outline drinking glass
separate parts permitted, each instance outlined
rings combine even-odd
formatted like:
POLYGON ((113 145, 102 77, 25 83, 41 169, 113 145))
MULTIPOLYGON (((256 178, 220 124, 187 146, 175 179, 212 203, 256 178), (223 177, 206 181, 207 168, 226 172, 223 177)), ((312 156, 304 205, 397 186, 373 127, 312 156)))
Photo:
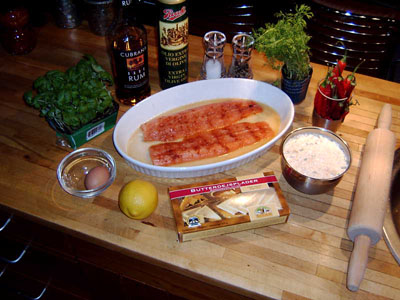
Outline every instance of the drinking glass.
POLYGON ((320 87, 323 80, 321 80, 318 85, 318 88, 314 100, 314 107, 312 117, 312 125, 315 126, 326 128, 334 132, 339 128, 345 117, 349 111, 349 107, 351 99, 351 96, 339 99, 327 96, 324 94, 320 87))

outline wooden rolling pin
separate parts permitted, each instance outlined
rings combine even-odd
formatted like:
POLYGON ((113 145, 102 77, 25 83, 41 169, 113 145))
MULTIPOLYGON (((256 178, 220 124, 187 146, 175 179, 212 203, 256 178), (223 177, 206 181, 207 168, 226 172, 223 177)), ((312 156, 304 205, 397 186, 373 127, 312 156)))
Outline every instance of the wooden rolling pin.
POLYGON ((382 109, 378 120, 378 124, 377 128, 370 132, 367 138, 361 165, 360 172, 355 194, 347 232, 350 239, 355 243, 348 267, 347 284, 348 289, 352 291, 357 291, 364 276, 368 260, 368 254, 370 246, 374 245, 382 238, 383 225, 389 193, 395 148, 396 139, 394 134, 390 130, 392 115, 390 104, 385 104, 382 109))

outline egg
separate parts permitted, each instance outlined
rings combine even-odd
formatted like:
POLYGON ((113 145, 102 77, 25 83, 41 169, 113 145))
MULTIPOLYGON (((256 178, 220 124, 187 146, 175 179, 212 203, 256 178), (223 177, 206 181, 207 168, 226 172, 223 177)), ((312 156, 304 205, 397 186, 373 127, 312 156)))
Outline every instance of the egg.
POLYGON ((86 189, 89 189, 88 190, 97 188, 105 184, 108 180, 110 176, 110 174, 108 168, 104 166, 97 166, 89 171, 85 178, 84 184, 85 184, 86 189))

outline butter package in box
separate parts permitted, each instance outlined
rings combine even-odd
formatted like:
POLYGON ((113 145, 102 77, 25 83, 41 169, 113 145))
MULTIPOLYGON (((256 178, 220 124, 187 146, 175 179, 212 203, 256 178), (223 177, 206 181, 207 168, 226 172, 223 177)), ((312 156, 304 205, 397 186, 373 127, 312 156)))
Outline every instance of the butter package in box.
POLYGON ((287 222, 290 211, 273 171, 252 175, 180 186, 170 187, 169 194, 177 227, 179 241, 181 242, 223 234, 287 222))

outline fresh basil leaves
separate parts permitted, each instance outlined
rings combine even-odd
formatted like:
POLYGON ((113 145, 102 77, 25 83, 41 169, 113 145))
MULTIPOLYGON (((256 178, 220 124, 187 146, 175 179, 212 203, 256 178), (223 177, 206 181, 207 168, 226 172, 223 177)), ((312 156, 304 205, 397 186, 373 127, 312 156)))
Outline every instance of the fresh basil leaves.
POLYGON ((48 72, 34 81, 33 86, 34 90, 29 91, 24 94, 24 99, 27 104, 40 111, 40 115, 45 117, 49 121, 65 132, 73 132, 97 118, 105 115, 114 110, 113 99, 107 87, 113 84, 112 76, 99 65, 93 56, 86 54, 76 65, 70 68, 65 72, 54 70, 48 72))

